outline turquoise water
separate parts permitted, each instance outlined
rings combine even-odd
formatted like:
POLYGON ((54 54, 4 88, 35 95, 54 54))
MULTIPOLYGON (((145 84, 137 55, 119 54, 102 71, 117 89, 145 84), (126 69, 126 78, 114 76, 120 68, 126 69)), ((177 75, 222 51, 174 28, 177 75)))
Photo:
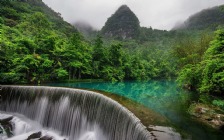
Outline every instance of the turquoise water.
POLYGON ((160 81, 154 81, 142 82, 130 81, 114 83, 108 82, 90 82, 68 83, 58 83, 48 84, 51 86, 67 87, 78 88, 82 88, 100 90, 123 96, 142 104, 168 118, 168 119, 175 128, 182 133, 186 134, 187 137, 194 140, 209 140, 213 139, 216 140, 220 139, 224 139, 224 134, 209 128, 193 120, 186 112, 189 105, 195 98, 192 93, 187 92, 178 88, 175 81, 167 81, 164 80, 160 81))

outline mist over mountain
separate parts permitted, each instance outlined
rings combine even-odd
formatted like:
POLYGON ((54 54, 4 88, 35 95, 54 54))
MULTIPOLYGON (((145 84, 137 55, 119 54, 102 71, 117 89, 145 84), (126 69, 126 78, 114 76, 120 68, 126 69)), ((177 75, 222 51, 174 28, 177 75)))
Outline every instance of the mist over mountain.
POLYGON ((209 29, 215 30, 218 26, 223 26, 224 24, 224 5, 220 5, 222 6, 217 6, 212 8, 206 9, 203 10, 189 17, 185 22, 181 24, 177 24, 173 29, 194 29, 198 30, 209 29))
POLYGON ((97 30, 92 27, 89 23, 83 21, 79 21, 73 24, 79 32, 81 32, 85 37, 89 37, 90 36, 97 31, 97 30))
POLYGON ((106 22, 104 27, 102 28, 101 32, 104 36, 108 37, 112 37, 120 39, 132 39, 137 37, 140 33, 140 23, 137 17, 130 9, 127 5, 122 5, 106 22))

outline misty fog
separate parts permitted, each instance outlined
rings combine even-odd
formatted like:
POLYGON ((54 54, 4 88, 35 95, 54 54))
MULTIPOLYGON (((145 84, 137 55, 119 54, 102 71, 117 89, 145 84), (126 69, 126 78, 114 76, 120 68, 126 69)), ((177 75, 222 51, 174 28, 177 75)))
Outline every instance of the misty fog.
POLYGON ((47 0, 43 0, 47 5, 53 9, 61 14, 64 19, 72 24, 80 21, 85 22, 91 25, 97 29, 101 29, 104 24, 109 17, 116 11, 118 7, 124 4, 128 5, 132 11, 136 14, 140 21, 141 26, 147 27, 151 27, 159 29, 164 29, 169 30, 173 28, 176 24, 184 21, 190 16, 195 13, 203 9, 211 7, 222 4, 224 4, 224 0, 110 0, 112 1, 104 0, 47 0))

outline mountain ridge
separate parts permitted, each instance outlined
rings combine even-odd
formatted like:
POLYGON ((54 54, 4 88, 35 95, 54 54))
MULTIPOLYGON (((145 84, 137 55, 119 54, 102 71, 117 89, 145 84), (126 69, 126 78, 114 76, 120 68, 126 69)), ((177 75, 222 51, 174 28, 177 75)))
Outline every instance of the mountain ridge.
POLYGON ((218 26, 222 25, 223 27, 224 25, 224 5, 221 5, 213 7, 206 9, 204 9, 199 12, 196 13, 192 15, 183 23, 175 27, 175 25, 173 29, 173 30, 177 30, 181 29, 202 30, 207 29, 216 30, 218 26))
POLYGON ((131 10, 127 5, 121 5, 116 12, 110 16, 101 30, 101 33, 106 37, 113 37, 119 39, 132 39, 137 37, 140 33, 140 23, 138 18, 137 17, 131 10))

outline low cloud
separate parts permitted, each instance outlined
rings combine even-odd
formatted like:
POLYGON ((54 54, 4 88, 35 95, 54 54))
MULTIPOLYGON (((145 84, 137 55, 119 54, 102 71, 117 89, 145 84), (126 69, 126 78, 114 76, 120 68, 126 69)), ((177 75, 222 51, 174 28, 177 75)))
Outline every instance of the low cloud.
POLYGON ((94 27, 98 29, 102 28, 106 21, 122 4, 128 5, 132 11, 136 14, 140 21, 141 26, 148 27, 152 27, 158 29, 164 29, 169 30, 178 22, 186 20, 189 16, 203 9, 211 7, 218 5, 224 4, 224 0, 109 0, 62 0, 43 0, 46 4, 57 12, 61 13, 62 17, 67 21, 71 23, 75 23, 79 21, 83 21, 88 23, 94 27))

